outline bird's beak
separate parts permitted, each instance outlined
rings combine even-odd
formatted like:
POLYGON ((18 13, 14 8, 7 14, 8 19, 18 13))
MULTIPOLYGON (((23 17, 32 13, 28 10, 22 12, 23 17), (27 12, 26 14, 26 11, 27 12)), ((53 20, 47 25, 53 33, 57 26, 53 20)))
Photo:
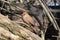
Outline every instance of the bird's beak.
POLYGON ((23 16, 29 13, 25 11, 21 14, 23 16))

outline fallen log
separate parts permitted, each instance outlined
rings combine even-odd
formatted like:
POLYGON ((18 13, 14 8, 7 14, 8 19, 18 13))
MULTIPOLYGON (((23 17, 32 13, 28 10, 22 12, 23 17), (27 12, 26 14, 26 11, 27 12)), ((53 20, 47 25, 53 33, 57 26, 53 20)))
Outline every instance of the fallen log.
MULTIPOLYGON (((42 40, 39 36, 33 33, 32 32, 21 26, 15 22, 14 22, 10 20, 6 17, 1 14, 0 14, 0 35, 3 34, 4 37, 6 40, 10 40, 10 39, 8 39, 8 38, 11 38, 11 40, 42 40), (6 38, 7 37, 7 38, 6 38)), ((4 38, 2 37, 2 39, 1 40, 4 38)), ((0 37, 1 38, 1 37, 0 37)))

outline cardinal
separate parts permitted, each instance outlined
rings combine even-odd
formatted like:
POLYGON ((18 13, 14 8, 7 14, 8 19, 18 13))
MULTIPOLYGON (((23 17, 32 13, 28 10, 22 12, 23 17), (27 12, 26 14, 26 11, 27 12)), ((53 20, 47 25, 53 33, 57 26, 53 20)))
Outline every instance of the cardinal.
POLYGON ((35 33, 39 34, 40 30, 38 26, 39 26, 39 24, 35 19, 30 16, 28 12, 24 11, 21 15, 23 16, 23 20, 27 23, 33 25, 32 29, 36 32, 35 33))

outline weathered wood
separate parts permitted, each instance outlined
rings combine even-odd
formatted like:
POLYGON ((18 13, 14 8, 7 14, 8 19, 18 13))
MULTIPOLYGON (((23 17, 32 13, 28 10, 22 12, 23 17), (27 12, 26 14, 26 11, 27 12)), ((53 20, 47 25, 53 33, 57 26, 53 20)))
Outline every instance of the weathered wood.
POLYGON ((1 40, 3 39, 3 40, 10 40, 11 39, 11 40, 43 40, 39 36, 26 29, 18 24, 17 23, 10 20, 8 18, 0 14, 0 35, 3 35, 3 37, 0 37, 1 38, 1 40), (3 38, 4 37, 4 38, 3 38))
POLYGON ((7 30, 6 30, 0 26, 0 40, 2 39, 3 40, 10 40, 8 39, 15 40, 19 40, 19 36, 13 34, 7 30))

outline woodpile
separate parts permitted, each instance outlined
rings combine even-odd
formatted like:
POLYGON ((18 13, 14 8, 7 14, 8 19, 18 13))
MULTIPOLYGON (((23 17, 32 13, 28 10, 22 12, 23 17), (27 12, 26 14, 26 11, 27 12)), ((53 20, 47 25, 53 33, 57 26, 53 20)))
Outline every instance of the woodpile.
POLYGON ((22 26, 21 26, 15 22, 10 20, 10 18, 9 20, 7 16, 2 16, 4 15, 0 14, 0 40, 41 40, 43 39, 39 37, 39 36, 27 29, 22 26))

